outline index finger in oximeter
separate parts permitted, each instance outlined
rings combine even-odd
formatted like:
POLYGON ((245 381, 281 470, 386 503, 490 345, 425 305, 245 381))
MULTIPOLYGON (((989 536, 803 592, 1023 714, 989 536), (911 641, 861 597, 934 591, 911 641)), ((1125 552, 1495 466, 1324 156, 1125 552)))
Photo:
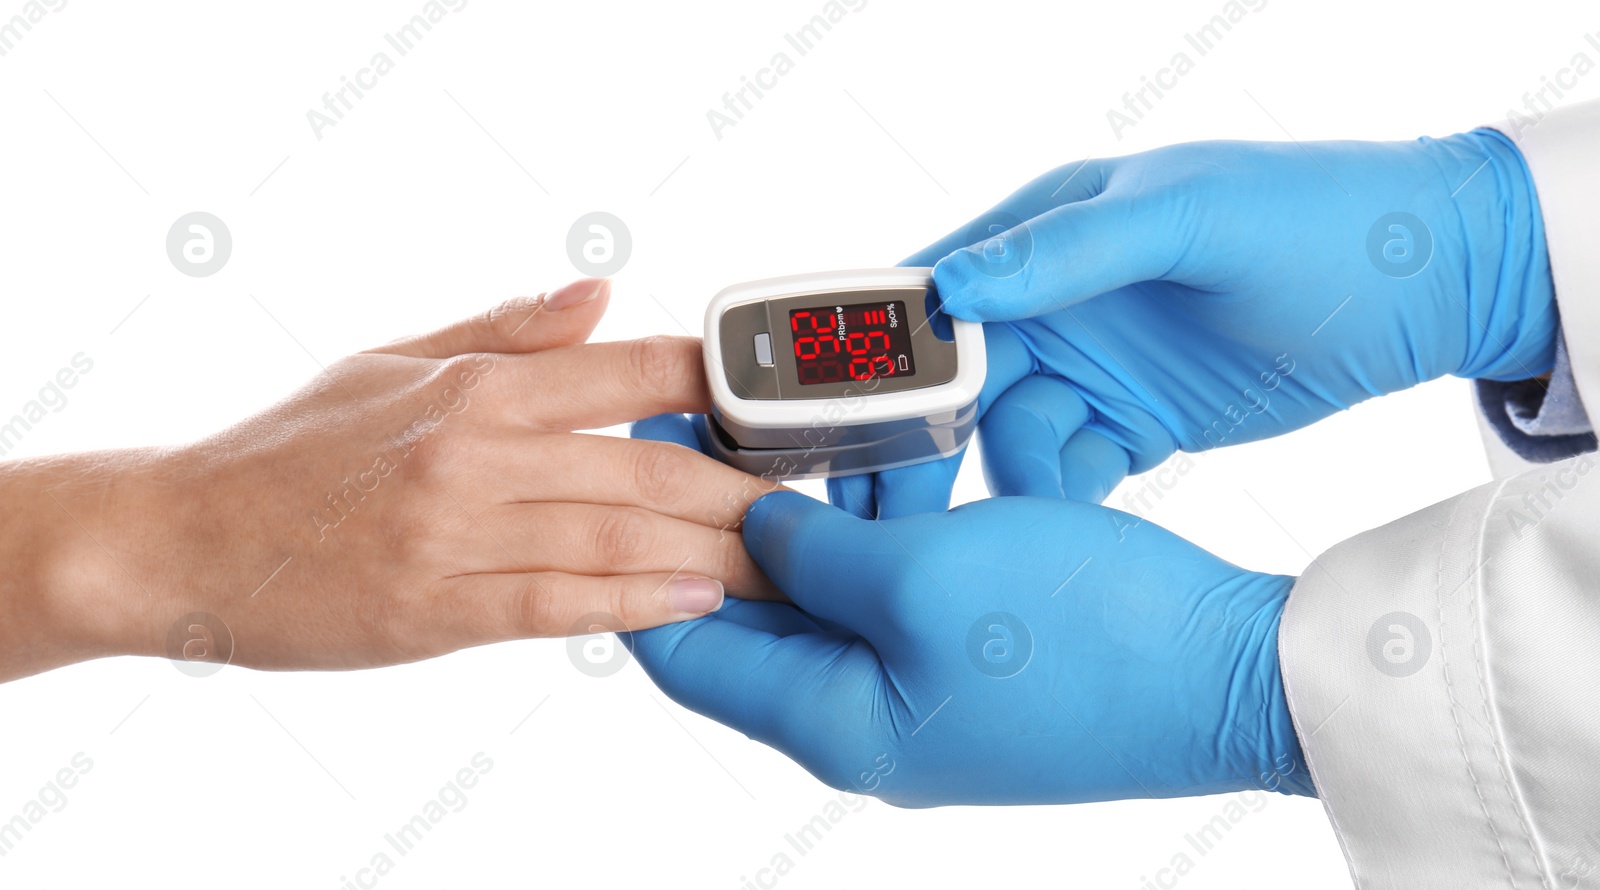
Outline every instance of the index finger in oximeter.
POLYGON ((714 401, 707 436, 713 456, 744 471, 771 479, 792 480, 875 472, 953 456, 964 447, 977 423, 977 400, 987 371, 982 325, 952 319, 953 341, 939 338, 927 314, 934 287, 930 268, 888 268, 809 274, 732 285, 716 295, 707 311, 704 348, 707 375, 714 401))

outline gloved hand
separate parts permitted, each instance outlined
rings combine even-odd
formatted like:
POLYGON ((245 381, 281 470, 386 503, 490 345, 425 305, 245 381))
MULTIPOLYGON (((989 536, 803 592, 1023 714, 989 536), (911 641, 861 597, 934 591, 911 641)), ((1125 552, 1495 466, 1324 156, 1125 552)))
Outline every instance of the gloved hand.
MULTIPOLYGON (((910 265, 931 265, 945 313, 990 324, 987 337, 1004 392, 987 408, 978 431, 991 492, 1102 500, 1125 475, 1149 470, 1174 453, 1258 440, 1305 426, 1355 403, 1446 375, 1503 380, 1534 378, 1552 367, 1557 319, 1540 211, 1530 176, 1518 150, 1498 132, 1482 130, 1437 140, 1287 144, 1224 142, 1182 144, 1122 158, 1070 164, 1033 181, 973 223, 907 260, 910 265), (1016 376, 1018 352, 1029 365, 1016 376)), ((833 482, 834 501, 867 517, 929 508, 948 494, 953 461, 833 482)))
MULTIPOLYGON (((626 643, 652 678, 676 701, 778 749, 833 787, 871 793, 897 805, 1031 804, 1208 794, 1252 787, 1313 794, 1279 680, 1278 624, 1292 578, 1239 570, 1160 528, 1094 504, 1039 498, 989 499, 955 509, 883 521, 865 521, 797 493, 782 492, 757 499, 744 518, 743 541, 760 566, 796 605, 731 601, 702 620, 626 635, 626 643)), ((635 435, 696 445, 688 420, 670 415, 636 423, 635 435)))

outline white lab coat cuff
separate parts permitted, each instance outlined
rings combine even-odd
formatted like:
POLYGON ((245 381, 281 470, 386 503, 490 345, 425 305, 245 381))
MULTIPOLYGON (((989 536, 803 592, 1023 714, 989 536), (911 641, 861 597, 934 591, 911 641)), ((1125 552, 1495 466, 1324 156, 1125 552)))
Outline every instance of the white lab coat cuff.
POLYGON ((1600 571, 1600 477, 1595 456, 1587 455, 1474 490, 1342 543, 1316 560, 1293 587, 1280 629, 1280 656, 1288 702, 1313 780, 1360 888, 1553 888, 1600 882, 1600 769, 1600 645, 1600 599, 1593 594, 1600 571))

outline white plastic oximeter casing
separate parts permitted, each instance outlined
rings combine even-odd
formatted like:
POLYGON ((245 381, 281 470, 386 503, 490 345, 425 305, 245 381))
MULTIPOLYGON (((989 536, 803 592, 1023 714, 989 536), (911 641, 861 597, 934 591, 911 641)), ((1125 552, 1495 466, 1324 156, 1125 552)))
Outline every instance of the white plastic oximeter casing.
POLYGON ((982 325, 942 317, 954 339, 943 339, 928 318, 928 306, 936 304, 930 267, 899 267, 806 274, 733 285, 714 296, 705 319, 704 356, 714 407, 707 420, 707 438, 714 457, 756 476, 787 481, 881 471, 951 456, 964 448, 977 423, 977 400, 987 372, 982 325))

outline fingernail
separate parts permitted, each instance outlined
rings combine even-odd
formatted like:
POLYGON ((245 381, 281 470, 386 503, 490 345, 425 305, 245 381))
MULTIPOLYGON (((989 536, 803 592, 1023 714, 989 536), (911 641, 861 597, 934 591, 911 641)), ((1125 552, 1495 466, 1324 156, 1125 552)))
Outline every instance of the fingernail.
POLYGON ((589 302, 598 297, 609 284, 609 280, 589 278, 573 282, 547 295, 544 301, 544 308, 549 311, 558 311, 589 302))
POLYGON ((724 588, 720 582, 710 578, 685 578, 671 582, 668 586, 669 601, 673 609, 680 613, 700 615, 716 610, 724 599, 724 588))

